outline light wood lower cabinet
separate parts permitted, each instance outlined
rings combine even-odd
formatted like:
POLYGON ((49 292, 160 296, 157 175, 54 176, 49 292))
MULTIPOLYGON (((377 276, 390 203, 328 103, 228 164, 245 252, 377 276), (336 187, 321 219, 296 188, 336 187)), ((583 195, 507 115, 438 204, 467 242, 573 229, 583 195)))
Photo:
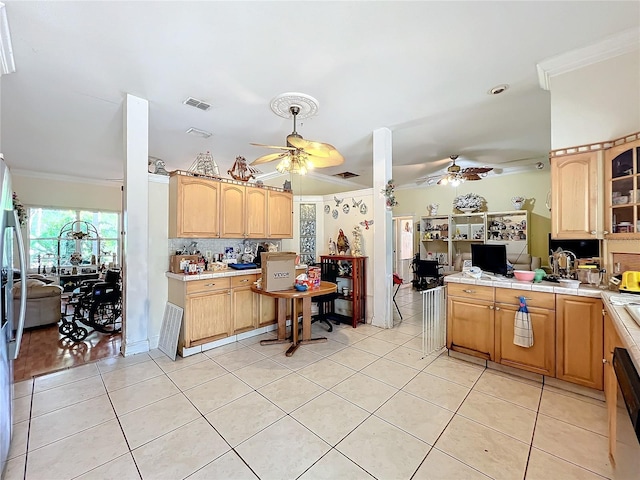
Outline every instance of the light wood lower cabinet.
POLYGON ((556 352, 557 356, 556 373, 557 378, 599 390, 603 390, 603 308, 602 301, 597 298, 557 294, 556 299, 556 352))
POLYGON ((604 310, 604 354, 603 358, 604 368, 604 391, 608 416, 608 426, 609 454, 611 458, 615 458, 616 448, 616 428, 618 412, 617 401, 617 396, 618 384, 615 372, 613 366, 613 352, 616 347, 623 347, 622 342, 617 333, 608 312, 604 310))
POLYGON ((251 290, 251 285, 258 279, 256 274, 244 275, 231 277, 231 293, 232 299, 231 303, 232 307, 231 317, 233 320, 233 333, 236 334, 255 329, 257 326, 258 297, 251 290))
POLYGON ((258 302, 258 327, 262 327, 270 325, 277 323, 277 301, 275 298, 264 295, 259 295, 258 302))
POLYGON ((209 280, 201 280, 186 282, 169 279, 168 301, 184 309, 179 344, 182 347, 188 348, 229 336, 231 329, 231 286, 229 277, 209 280))
POLYGON ((496 305, 495 310, 496 327, 495 362, 548 376, 555 376, 555 311, 532 307, 528 308, 532 325, 534 342, 533 346, 526 348, 514 344, 514 317, 520 306, 512 305, 496 305))
POLYGON ((449 283, 448 288, 447 335, 447 347, 452 350, 489 360, 494 360, 494 340, 495 332, 493 292, 494 288, 473 285, 455 284, 449 283))

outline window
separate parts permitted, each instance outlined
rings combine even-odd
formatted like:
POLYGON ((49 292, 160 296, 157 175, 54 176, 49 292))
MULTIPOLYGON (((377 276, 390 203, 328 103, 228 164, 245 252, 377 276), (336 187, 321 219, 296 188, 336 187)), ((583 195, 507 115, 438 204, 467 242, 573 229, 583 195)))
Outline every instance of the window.
POLYGON ((31 269, 37 269, 44 266, 48 272, 52 266, 64 265, 69 267, 71 255, 76 252, 81 253, 81 264, 90 264, 94 258, 97 265, 117 263, 120 249, 119 236, 120 214, 116 212, 97 212, 82 210, 29 207, 29 224, 28 228, 29 246, 28 262, 31 269), (58 237, 62 228, 73 221, 81 221, 91 223, 96 229, 100 238, 91 241, 79 239, 60 243, 60 259, 58 263, 58 237))

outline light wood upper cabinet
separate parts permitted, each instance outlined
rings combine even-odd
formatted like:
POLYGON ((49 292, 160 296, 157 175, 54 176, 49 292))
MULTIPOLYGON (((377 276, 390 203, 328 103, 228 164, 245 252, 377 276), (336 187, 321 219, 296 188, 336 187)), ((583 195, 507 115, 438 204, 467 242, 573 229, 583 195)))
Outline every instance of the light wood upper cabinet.
POLYGON ((603 389, 603 307, 602 302, 599 298, 583 297, 569 295, 556 295, 556 353, 557 357, 556 370, 556 378, 600 390, 603 389))
POLYGON ((283 192, 268 190, 268 238, 293 238, 293 194, 290 192, 283 192))
POLYGON ((267 226, 269 217, 267 213, 268 197, 268 191, 262 188, 246 186, 246 228, 247 238, 267 238, 268 233, 267 226))
POLYGON ((602 151, 592 151, 551 158, 551 233, 553 239, 590 239, 603 238, 604 234, 603 221, 601 186, 600 180, 602 172, 602 151))
POLYGON ((221 183, 213 180, 181 175, 171 175, 169 182, 169 237, 210 238, 220 237, 219 220, 219 203, 221 183))
POLYGON ((221 190, 220 212, 221 238, 246 238, 246 186, 227 183, 221 183, 221 190))
MULTIPOLYGON (((640 140, 630 141, 605 150, 605 223, 610 234, 607 238, 626 239, 640 239, 640 140)), ((636 134, 633 138, 640 134, 636 134)))

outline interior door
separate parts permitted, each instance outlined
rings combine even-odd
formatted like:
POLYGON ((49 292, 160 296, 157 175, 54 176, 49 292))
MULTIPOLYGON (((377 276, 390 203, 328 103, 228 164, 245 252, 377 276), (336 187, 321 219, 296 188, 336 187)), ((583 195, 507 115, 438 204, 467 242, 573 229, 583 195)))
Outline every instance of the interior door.
POLYGON ((397 217, 393 219, 393 226, 394 230, 393 241, 393 271, 402 278, 404 283, 411 282, 411 264, 414 254, 414 241, 413 218, 409 216, 404 217, 397 217))

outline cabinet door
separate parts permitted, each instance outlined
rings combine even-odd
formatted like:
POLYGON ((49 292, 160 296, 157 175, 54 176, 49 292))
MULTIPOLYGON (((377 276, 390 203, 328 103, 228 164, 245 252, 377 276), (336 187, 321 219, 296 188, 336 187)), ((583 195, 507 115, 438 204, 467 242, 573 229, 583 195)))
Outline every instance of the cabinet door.
POLYGON ((600 390, 603 390, 603 309, 601 300, 596 298, 574 296, 570 295, 556 295, 556 351, 557 357, 556 378, 600 390))
POLYGON ((245 212, 246 208, 245 199, 245 186, 239 185, 222 183, 221 188, 220 215, 221 229, 221 238, 242 238, 246 237, 245 212))
POLYGON ((447 323, 447 348, 490 360, 494 360, 494 309, 493 302, 449 296, 448 300, 447 323))
POLYGON ((174 238, 180 237, 199 238, 206 238, 219 237, 219 219, 218 215, 220 188, 220 182, 188 176, 174 175, 170 179, 169 224, 169 237, 174 238))
POLYGON ((514 319, 519 307, 514 305, 496 304, 495 309, 495 330, 496 334, 495 345, 495 361, 502 364, 549 376, 555 376, 555 311, 538 308, 529 308, 533 332, 534 344, 528 348, 522 347, 514 344, 514 319))
POLYGON ((256 306, 257 300, 250 287, 241 287, 232 289, 232 316, 234 323, 234 327, 233 331, 235 334, 255 329, 257 325, 256 306))
POLYGON ((268 193, 268 238, 293 238, 293 196, 291 192, 281 192, 270 190, 268 193))
POLYGON ((222 291, 201 293, 188 295, 186 304, 185 319, 189 340, 185 342, 187 347, 204 343, 228 336, 230 335, 231 328, 230 315, 230 290, 220 290, 222 291))
POLYGON ((607 229, 614 236, 607 238, 624 239, 640 239, 640 140, 615 146, 605 151, 605 177, 606 181, 605 200, 606 221, 607 229))
POLYGON ((267 238, 267 203, 267 189, 246 186, 246 230, 247 238, 267 238))
POLYGON ((258 326, 261 327, 277 323, 277 310, 276 305, 277 301, 275 298, 264 295, 254 294, 258 296, 258 326))
POLYGON ((598 176, 601 159, 601 152, 596 151, 551 158, 551 231, 553 239, 593 239, 602 237, 602 215, 598 189, 599 187, 598 176))

